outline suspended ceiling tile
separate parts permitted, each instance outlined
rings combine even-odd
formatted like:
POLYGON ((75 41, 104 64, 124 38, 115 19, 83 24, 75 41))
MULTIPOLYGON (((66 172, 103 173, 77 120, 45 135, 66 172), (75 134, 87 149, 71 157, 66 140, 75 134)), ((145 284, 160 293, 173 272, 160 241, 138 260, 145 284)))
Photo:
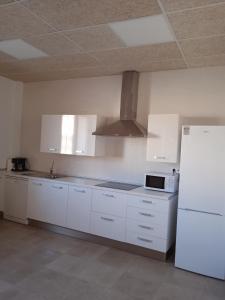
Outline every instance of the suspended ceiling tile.
POLYGON ((160 8, 156 0, 84 0, 43 0, 26 0, 21 2, 37 15, 45 19, 48 23, 61 30, 73 29, 79 27, 101 24, 121 20, 140 17, 148 15, 153 15, 161 13, 160 8))
POLYGON ((215 36, 215 37, 196 39, 183 40, 179 42, 182 49, 185 56, 186 57, 206 56, 215 55, 225 54, 225 36, 218 36, 220 37, 215 36))
POLYGON ((108 49, 124 47, 125 45, 117 35, 112 31, 108 25, 98 25, 100 26, 87 27, 71 31, 67 31, 63 33, 75 42, 81 47, 82 47, 83 51, 91 51, 108 49))
POLYGON ((51 32, 52 30, 48 25, 32 15, 28 10, 18 4, 12 4, 14 5, 2 6, 0 8, 0 40, 15 38, 27 35, 35 35, 47 33, 51 32))
POLYGON ((42 36, 27 37, 23 38, 23 40, 35 47, 40 49, 46 53, 50 55, 61 55, 65 54, 78 53, 80 52, 80 48, 73 42, 68 39, 61 34, 59 33, 51 33, 53 34, 41 35, 42 36))
POLYGON ((170 14, 168 16, 171 24, 175 32, 175 34, 178 40, 185 39, 203 37, 214 35, 220 35, 225 34, 225 3, 224 5, 214 6, 210 7, 184 11, 170 14))
POLYGON ((225 2, 225 0, 161 0, 161 2, 164 8, 167 12, 170 12, 179 10, 190 9, 204 6, 217 4, 225 2))
POLYGON ((172 59, 177 59, 181 58, 181 53, 175 42, 165 43, 147 46, 138 47, 130 48, 124 48, 106 51, 93 52, 92 54, 102 63, 107 65, 108 64, 130 64, 131 62, 136 65, 146 63, 153 61, 165 60, 172 59))

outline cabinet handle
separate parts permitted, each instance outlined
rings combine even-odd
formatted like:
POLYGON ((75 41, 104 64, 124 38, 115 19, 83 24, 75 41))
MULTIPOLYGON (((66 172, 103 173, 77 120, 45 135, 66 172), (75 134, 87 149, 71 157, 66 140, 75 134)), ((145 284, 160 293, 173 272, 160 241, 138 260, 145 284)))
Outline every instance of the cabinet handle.
POLYGON ((57 148, 48 148, 49 151, 57 151, 57 148))
POLYGON ((61 186, 52 186, 52 188, 57 189, 63 189, 63 187, 61 186))
POLYGON ((167 158, 164 156, 156 156, 155 154, 154 159, 163 159, 163 160, 167 158))
POLYGON ((77 189, 74 188, 74 191, 80 193, 86 193, 86 191, 85 190, 81 190, 77 189))
POLYGON ((115 198, 115 196, 113 194, 103 193, 104 196, 111 198, 115 198))
POLYGON ((152 243, 154 241, 144 238, 138 236, 138 240, 143 241, 148 243, 152 243))
POLYGON ((33 182, 32 184, 38 186, 42 186, 42 183, 37 183, 33 182))
POLYGON ((101 217, 102 220, 107 221, 114 222, 114 219, 103 217, 101 217))
POLYGON ((149 200, 142 200, 143 203, 149 204, 153 204, 153 202, 149 200))
POLYGON ((149 226, 143 225, 138 225, 138 227, 149 230, 153 230, 154 228, 149 226))
POLYGON ((139 214, 145 216, 150 217, 154 217, 154 215, 147 213, 139 212, 139 214))
POLYGON ((86 151, 82 150, 77 150, 74 152, 79 153, 84 153, 86 151))

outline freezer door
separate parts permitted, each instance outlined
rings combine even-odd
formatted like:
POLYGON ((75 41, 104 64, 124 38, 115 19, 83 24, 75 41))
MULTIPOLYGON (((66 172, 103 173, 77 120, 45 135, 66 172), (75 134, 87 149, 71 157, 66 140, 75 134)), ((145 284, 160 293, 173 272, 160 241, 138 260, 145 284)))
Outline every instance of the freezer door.
POLYGON ((225 216, 225 126, 191 126, 183 129, 181 156, 180 175, 179 198, 178 208, 190 208, 194 210, 203 210, 208 212, 224 214, 225 216))
POLYGON ((176 246, 175 266, 187 270, 208 276, 223 279, 225 278, 225 241, 224 237, 225 221, 224 217, 215 215, 181 210, 179 208, 178 213, 177 235, 176 246))

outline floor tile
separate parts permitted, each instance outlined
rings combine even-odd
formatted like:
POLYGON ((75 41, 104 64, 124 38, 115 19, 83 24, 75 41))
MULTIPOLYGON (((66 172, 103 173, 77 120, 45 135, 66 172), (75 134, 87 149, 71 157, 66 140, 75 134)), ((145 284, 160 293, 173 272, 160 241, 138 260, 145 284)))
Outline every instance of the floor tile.
POLYGON ((13 286, 13 285, 5 281, 1 280, 0 281, 0 293, 4 292, 14 287, 13 286))
POLYGON ((95 260, 91 260, 83 270, 78 276, 82 279, 92 283, 98 284, 105 287, 111 287, 120 277, 124 272, 124 268, 113 267, 100 262, 95 260))
POLYGON ((113 287, 116 290, 124 294, 132 297, 136 297, 140 299, 153 299, 156 293, 159 288, 159 284, 155 282, 154 283, 149 281, 144 280, 134 276, 128 273, 126 273, 121 276, 113 287))
POLYGON ((137 257, 136 255, 123 251, 118 250, 113 248, 109 248, 111 249, 106 250, 103 254, 98 257, 98 261, 110 266, 122 268, 120 267, 128 267, 133 264, 133 262, 137 257))
POLYGON ((200 291, 194 290, 189 288, 185 288, 180 286, 165 283, 161 285, 153 298, 153 300, 181 300, 179 299, 186 300, 199 300, 200 295, 200 291))

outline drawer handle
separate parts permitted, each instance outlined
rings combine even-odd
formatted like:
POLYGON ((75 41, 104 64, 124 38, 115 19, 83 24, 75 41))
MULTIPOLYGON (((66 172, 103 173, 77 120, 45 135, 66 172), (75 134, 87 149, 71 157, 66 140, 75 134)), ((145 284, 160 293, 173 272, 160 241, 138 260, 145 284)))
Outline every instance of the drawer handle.
POLYGON ((103 195, 110 198, 114 198, 116 197, 112 194, 104 193, 103 195))
POLYGON ((139 212, 139 214, 147 217, 154 217, 154 215, 147 213, 139 212))
POLYGON ((100 218, 105 221, 114 222, 114 219, 103 217, 100 218))
POLYGON ((48 148, 49 151, 57 151, 57 148, 48 148))
POLYGON ((86 191, 84 190, 74 189, 75 192, 82 193, 86 193, 86 191))
POLYGON ((74 152, 79 153, 84 153, 86 151, 82 150, 77 150, 74 152))
POLYGON ((155 154, 154 159, 166 159, 166 157, 164 156, 156 156, 155 154))
POLYGON ((149 204, 153 204, 153 202, 149 200, 142 200, 143 203, 149 204))
POLYGON ((60 190, 64 188, 61 186, 60 187, 56 186, 52 186, 52 188, 56 189, 60 189, 60 190))
POLYGON ((42 183, 37 183, 33 182, 32 184, 38 186, 42 186, 42 183))
POLYGON ((138 225, 138 227, 149 230, 153 230, 154 228, 149 226, 143 225, 138 225))
POLYGON ((139 237, 138 236, 138 240, 149 243, 152 243, 153 241, 145 238, 139 237))

